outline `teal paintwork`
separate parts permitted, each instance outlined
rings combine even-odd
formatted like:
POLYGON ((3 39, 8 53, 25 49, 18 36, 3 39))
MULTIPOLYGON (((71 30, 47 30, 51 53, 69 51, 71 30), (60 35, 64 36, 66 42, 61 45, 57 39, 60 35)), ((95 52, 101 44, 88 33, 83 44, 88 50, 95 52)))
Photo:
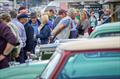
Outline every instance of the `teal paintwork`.
MULTIPOLYGON (((90 38, 96 38, 96 37, 101 35, 102 33, 104 35, 105 34, 118 33, 120 34, 120 22, 116 22, 112 23, 109 23, 101 25, 96 27, 94 31, 90 34, 90 38)), ((109 34, 108 36, 110 36, 109 34)))
POLYGON ((40 63, 35 64, 36 63, 32 64, 23 64, 16 66, 8 68, 2 69, 0 71, 0 79, 35 79, 36 77, 36 76, 40 75, 47 64, 46 63, 42 64, 44 63, 40 64, 40 63))

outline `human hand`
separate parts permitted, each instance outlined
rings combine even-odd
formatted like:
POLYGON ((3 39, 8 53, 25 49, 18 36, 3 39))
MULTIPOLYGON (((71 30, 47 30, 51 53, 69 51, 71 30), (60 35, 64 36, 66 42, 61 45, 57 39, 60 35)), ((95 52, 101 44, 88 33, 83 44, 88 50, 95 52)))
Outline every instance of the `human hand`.
POLYGON ((32 52, 27 52, 27 54, 30 59, 38 57, 36 55, 31 53, 32 52))
POLYGON ((0 61, 1 61, 6 57, 4 55, 0 55, 0 61))
POLYGON ((54 36, 50 36, 49 39, 49 43, 53 43, 55 37, 54 36))
POLYGON ((32 52, 27 51, 27 52, 28 57, 31 53, 32 52))

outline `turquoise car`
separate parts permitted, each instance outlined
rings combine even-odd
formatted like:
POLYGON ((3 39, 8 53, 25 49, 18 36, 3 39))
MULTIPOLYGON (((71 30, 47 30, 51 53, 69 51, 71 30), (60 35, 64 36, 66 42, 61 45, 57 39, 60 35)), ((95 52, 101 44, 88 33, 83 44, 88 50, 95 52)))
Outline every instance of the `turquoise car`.
POLYGON ((101 25, 96 27, 94 31, 90 34, 90 38, 94 38, 103 37, 107 37, 116 36, 120 36, 120 22, 115 22, 113 23, 109 23, 101 25))
MULTIPOLYGON (((45 67, 47 66, 48 62, 43 63, 39 63, 42 61, 39 61, 36 63, 37 62, 33 63, 31 62, 16 66, 0 70, 0 79, 33 79, 37 76, 41 74, 45 67)), ((106 37, 115 36, 120 36, 120 22, 115 22, 117 23, 110 23, 99 26, 91 33, 90 38, 106 37)), ((44 52, 43 58, 44 60, 44 57, 48 57, 46 58, 49 59, 51 55, 47 56, 49 55, 46 54, 53 53, 58 45, 61 45, 59 44, 51 44, 47 45, 44 45, 39 48, 41 49, 40 52, 44 52)), ((78 39, 74 40, 74 41, 78 41, 76 40, 78 39)), ((65 40, 65 42, 67 41, 69 40, 65 40)), ((38 53, 39 55, 39 52, 38 53)))
POLYGON ((32 62, 23 64, 16 66, 11 67, 9 68, 1 69, 0 72, 0 79, 33 79, 37 76, 38 76, 39 73, 40 75, 47 64, 49 62, 47 61, 41 63, 40 61, 38 62, 32 62))
POLYGON ((105 37, 107 38, 103 38, 87 39, 82 39, 77 41, 73 41, 68 43, 60 44, 62 45, 58 46, 55 52, 50 59, 50 61, 49 63, 41 75, 36 78, 39 79, 120 79, 120 37, 105 37))

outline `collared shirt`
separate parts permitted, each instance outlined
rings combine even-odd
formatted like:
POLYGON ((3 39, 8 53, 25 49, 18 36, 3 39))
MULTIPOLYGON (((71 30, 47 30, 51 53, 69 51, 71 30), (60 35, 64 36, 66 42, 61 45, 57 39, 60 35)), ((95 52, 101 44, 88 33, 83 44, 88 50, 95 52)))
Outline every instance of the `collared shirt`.
POLYGON ((19 35, 21 40, 20 41, 20 47, 25 47, 26 43, 26 34, 25 30, 24 25, 17 20, 18 19, 13 19, 11 22, 17 26, 18 28, 19 35))
POLYGON ((32 26, 34 30, 34 34, 36 35, 40 32, 38 32, 38 28, 39 26, 37 21, 35 24, 31 23, 31 27, 32 26))

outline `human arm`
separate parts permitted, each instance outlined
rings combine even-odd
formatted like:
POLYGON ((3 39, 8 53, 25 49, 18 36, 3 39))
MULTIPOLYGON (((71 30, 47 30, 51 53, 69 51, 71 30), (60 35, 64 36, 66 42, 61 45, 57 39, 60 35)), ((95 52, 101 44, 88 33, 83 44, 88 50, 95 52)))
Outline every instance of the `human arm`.
POLYGON ((2 27, 1 28, 0 35, 7 43, 4 50, 2 52, 0 56, 0 61, 3 59, 5 58, 2 56, 6 56, 9 55, 9 54, 13 48, 13 47, 18 45, 17 39, 12 32, 9 27, 4 24, 1 24, 2 27))
POLYGON ((55 37, 66 27, 62 24, 60 24, 57 29, 54 29, 51 34, 52 35, 55 37))
POLYGON ((3 54, 0 55, 0 61, 4 59, 12 50, 14 47, 12 44, 8 43, 7 44, 7 45, 3 53, 3 54))
POLYGON ((56 25, 56 29, 55 27, 51 34, 52 36, 56 37, 64 28, 68 27, 70 23, 70 19, 65 19, 61 21, 60 22, 57 27, 56 25))
POLYGON ((51 32, 49 25, 44 26, 40 31, 40 34, 37 35, 36 38, 45 39, 49 37, 51 32))

